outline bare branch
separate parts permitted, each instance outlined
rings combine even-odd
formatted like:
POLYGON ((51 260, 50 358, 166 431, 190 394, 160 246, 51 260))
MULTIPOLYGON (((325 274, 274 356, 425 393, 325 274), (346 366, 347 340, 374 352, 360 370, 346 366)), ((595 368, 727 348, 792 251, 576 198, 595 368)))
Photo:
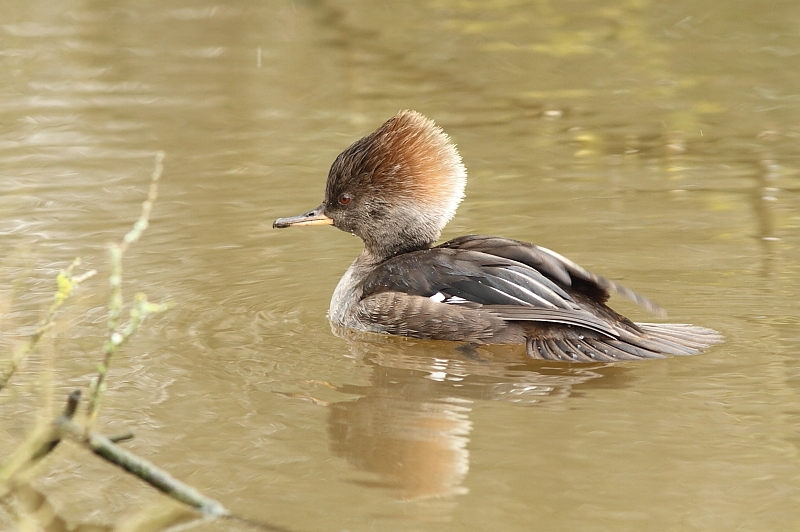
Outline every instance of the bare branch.
POLYGON ((230 511, 220 503, 203 495, 194 488, 176 479, 164 470, 124 449, 116 445, 107 437, 89 430, 69 419, 62 417, 55 421, 61 435, 79 443, 90 450, 96 455, 138 477, 160 491, 173 498, 196 509, 204 514, 217 517, 229 515, 230 511))

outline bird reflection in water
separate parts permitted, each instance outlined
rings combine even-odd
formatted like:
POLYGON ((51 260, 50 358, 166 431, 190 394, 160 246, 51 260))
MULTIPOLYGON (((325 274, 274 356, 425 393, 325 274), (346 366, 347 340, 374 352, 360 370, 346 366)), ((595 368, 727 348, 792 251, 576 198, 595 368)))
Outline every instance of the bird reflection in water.
MULTIPOLYGON (((349 339, 348 346, 353 356, 372 368, 369 385, 344 385, 337 388, 341 392, 361 397, 330 404, 328 428, 332 452, 371 476, 352 480, 363 485, 394 489, 400 499, 425 503, 417 506, 432 509, 431 501, 438 501, 439 515, 448 507, 447 501, 468 491, 464 485, 469 468, 469 439, 474 427, 469 415, 478 401, 503 401, 534 405, 560 405, 579 387, 622 387, 630 380, 628 370, 618 365, 570 365, 527 360, 520 348, 512 346, 482 346, 475 348, 454 343, 418 341, 335 328, 335 335, 349 339)), ((415 519, 429 518, 433 515, 413 515, 415 519)))

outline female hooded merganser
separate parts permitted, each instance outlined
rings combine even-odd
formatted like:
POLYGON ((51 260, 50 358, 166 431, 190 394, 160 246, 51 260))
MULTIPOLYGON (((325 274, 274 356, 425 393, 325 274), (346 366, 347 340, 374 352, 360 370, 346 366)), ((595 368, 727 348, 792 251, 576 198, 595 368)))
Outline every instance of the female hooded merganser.
POLYGON ((684 324, 633 323, 604 304, 613 291, 657 314, 665 314, 659 307, 633 291, 590 272, 553 251, 527 243, 499 237, 469 234, 432 247, 464 196, 467 173, 454 143, 433 121, 416 112, 406 110, 395 115, 375 131, 354 143, 336 158, 329 172, 323 204, 303 215, 275 220, 273 227, 280 228, 303 225, 331 225, 360 237, 366 246, 338 283, 330 303, 329 318, 334 325, 363 331, 482 344, 524 344, 531 358, 577 362, 603 362, 695 354, 723 339, 715 330, 684 324))

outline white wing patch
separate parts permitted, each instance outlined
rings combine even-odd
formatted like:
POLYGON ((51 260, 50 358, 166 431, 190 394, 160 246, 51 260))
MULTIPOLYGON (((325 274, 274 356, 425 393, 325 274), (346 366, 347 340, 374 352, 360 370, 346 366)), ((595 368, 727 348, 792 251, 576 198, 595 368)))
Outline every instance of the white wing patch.
POLYGON ((446 299, 446 295, 440 292, 437 292, 437 293, 430 296, 430 299, 435 302, 444 302, 446 299))
POLYGON ((441 292, 437 292, 429 297, 432 301, 441 303, 452 304, 464 303, 468 301, 467 300, 458 296, 449 296, 441 292))

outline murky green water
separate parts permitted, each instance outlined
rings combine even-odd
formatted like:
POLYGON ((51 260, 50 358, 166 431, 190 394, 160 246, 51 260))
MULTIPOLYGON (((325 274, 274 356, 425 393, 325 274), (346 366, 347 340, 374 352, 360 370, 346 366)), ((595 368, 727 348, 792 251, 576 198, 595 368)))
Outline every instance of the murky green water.
MULTIPOLYGON (((119 239, 138 215, 156 150, 166 151, 166 169, 151 227, 125 260, 126 295, 145 290, 152 300, 172 300, 175 308, 151 320, 114 363, 100 426, 107 434, 133 429, 138 438, 126 445, 242 514, 302 531, 620 530, 791 530, 800 522, 800 266, 800 4, 789 2, 456 2, 425 2, 185 2, 25 2, 0 8, 0 235, 4 300, 15 293, 12 313, 3 308, 3 346, 29 329, 51 296, 53 276, 77 255, 101 273, 72 300, 59 328, 0 399, 0 452, 7 454, 33 424, 42 376, 55 369, 56 408, 69 388, 87 385, 99 358, 107 296, 105 243, 119 239), (318 205, 329 165, 339 151, 404 107, 434 117, 457 142, 470 173, 467 198, 442 237, 478 232, 534 241, 651 297, 668 309, 671 319, 719 329, 728 341, 700 356, 602 367, 530 363, 502 350, 467 357, 446 344, 387 339, 373 343, 333 336, 325 316, 331 292, 361 243, 329 227, 272 231, 271 221, 318 205)), ((161 497, 73 447, 63 447, 36 484, 68 519, 112 523, 161 497)), ((613 306, 640 320, 652 319, 623 301, 613 306)), ((235 525, 215 522, 208 530, 231 530, 235 525)))

